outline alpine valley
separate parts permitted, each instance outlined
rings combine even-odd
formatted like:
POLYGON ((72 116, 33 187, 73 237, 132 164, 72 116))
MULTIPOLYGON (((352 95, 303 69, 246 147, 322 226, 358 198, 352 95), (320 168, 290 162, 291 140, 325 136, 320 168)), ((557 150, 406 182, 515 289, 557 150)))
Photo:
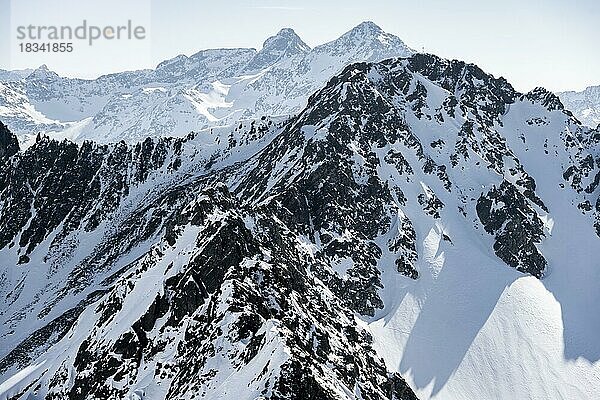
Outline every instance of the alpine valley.
POLYGON ((107 75, 92 81, 60 77, 43 66, 33 71, 2 71, 0 89, 0 292, 0 399, 391 399, 600 399, 600 260, 600 130, 583 125, 556 95, 540 87, 524 94, 472 64, 416 52, 369 21, 331 42, 311 49, 290 29, 283 29, 258 51, 251 49, 208 50, 162 62, 156 69, 107 75))

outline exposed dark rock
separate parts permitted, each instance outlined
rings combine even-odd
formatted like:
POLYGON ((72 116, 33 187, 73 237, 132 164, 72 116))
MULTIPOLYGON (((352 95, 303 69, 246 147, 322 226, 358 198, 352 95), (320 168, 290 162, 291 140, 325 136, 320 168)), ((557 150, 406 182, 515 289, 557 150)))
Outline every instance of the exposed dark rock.
POLYGON ((9 131, 7 127, 0 121, 0 166, 4 164, 4 162, 14 155, 19 152, 19 146, 17 138, 13 133, 9 131))
POLYGON ((477 213, 486 231, 495 236, 494 251, 504 262, 520 271, 529 273, 539 278, 542 276, 547 263, 545 259, 539 251, 536 246, 544 238, 543 224, 535 211, 528 203, 526 197, 507 181, 503 181, 499 187, 495 187, 486 194, 481 196, 477 203, 477 213))

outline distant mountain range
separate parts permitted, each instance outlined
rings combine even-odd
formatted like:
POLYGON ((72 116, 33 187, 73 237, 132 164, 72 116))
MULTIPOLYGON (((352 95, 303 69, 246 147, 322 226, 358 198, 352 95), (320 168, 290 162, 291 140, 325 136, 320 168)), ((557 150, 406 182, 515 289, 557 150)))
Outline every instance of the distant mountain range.
POLYGON ((566 108, 573 112, 578 119, 585 124, 591 127, 597 127, 600 123, 600 86, 591 86, 580 92, 570 91, 558 93, 558 95, 566 108))
POLYGON ((350 63, 364 61, 371 62, 399 56, 408 56, 415 53, 395 36, 384 32, 372 22, 365 22, 333 41, 312 49, 301 40, 292 29, 283 29, 276 35, 267 39, 260 51, 248 48, 203 50, 189 57, 181 55, 161 63, 155 69, 112 74, 89 80, 60 77, 43 65, 18 81, 25 73, 5 73, 1 75, 0 92, 0 117, 19 137, 23 144, 30 143, 38 131, 48 132, 55 138, 69 138, 79 142, 87 139, 105 143, 123 140, 130 143, 142 140, 146 137, 184 136, 190 132, 211 126, 226 125, 241 119, 255 118, 264 115, 292 115, 306 105, 308 96, 324 85, 326 81, 350 63))

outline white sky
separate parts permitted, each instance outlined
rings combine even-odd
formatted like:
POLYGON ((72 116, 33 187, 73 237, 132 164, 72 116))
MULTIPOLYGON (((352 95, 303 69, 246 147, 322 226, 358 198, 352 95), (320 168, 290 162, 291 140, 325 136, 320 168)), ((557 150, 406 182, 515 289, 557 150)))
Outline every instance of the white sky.
POLYGON ((291 27, 311 46, 333 40, 362 21, 371 20, 387 31, 400 37, 410 47, 443 56, 473 62, 497 76, 505 76, 518 90, 525 91, 537 86, 543 86, 551 90, 580 90, 590 85, 600 85, 600 1, 596 0, 528 0, 479 1, 471 0, 419 0, 329 1, 305 0, 301 2, 266 0, 175 1, 159 0, 0 0, 0 68, 11 69, 36 67, 44 63, 61 74, 71 76, 94 77, 104 73, 153 67, 161 61, 179 54, 192 54, 201 49, 219 47, 261 47, 264 40, 284 27, 291 27), (147 41, 100 42, 91 47, 79 44, 73 54, 20 54, 16 37, 16 26, 33 23, 49 25, 80 24, 84 18, 96 25, 120 25, 130 19, 137 25, 144 25, 149 33, 147 41))

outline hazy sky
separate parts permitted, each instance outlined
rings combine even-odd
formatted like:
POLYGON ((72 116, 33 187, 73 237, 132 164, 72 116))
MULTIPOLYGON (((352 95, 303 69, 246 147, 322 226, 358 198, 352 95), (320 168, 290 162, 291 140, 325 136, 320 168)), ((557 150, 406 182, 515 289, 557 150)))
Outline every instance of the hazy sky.
POLYGON ((332 40, 362 21, 371 20, 387 31, 398 36, 414 49, 476 63, 489 72, 506 77, 517 89, 524 91, 541 85, 556 91, 573 89, 580 90, 588 85, 600 85, 600 0, 545 1, 517 0, 490 1, 460 0, 365 1, 351 0, 340 1, 306 0, 301 2, 266 0, 175 1, 157 0, 0 0, 1 10, 0 25, 4 42, 0 48, 0 69, 34 67, 43 63, 62 74, 90 77, 126 69, 150 68, 163 60, 182 53, 189 55, 201 49, 215 47, 261 47, 263 41, 283 27, 291 27, 311 46, 332 40), (100 25, 120 25, 130 19, 136 24, 144 25, 149 33, 144 41, 100 42, 91 46, 80 46, 70 55, 22 54, 17 49, 16 26, 27 24, 78 24, 85 18, 90 23, 100 25))

